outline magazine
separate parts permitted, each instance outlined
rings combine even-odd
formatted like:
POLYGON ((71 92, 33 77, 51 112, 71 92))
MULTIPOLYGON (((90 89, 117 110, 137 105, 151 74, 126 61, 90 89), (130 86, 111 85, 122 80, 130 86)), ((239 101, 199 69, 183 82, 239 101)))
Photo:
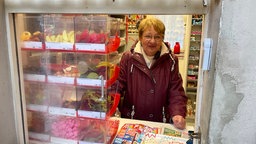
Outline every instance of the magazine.
POLYGON ((185 131, 179 131, 174 129, 163 127, 151 127, 143 124, 139 124, 125 123, 121 128, 117 134, 113 142, 113 144, 186 144, 187 141, 189 137, 187 132, 185 131))
POLYGON ((141 142, 141 144, 186 144, 186 143, 188 139, 179 137, 169 136, 161 134, 147 133, 146 132, 143 136, 143 138, 141 142))
POLYGON ((156 134, 160 132, 159 128, 154 128, 141 124, 133 124, 127 123, 123 125, 117 134, 115 140, 114 138, 113 144, 140 144, 143 138, 143 134, 148 132, 151 133, 156 134))

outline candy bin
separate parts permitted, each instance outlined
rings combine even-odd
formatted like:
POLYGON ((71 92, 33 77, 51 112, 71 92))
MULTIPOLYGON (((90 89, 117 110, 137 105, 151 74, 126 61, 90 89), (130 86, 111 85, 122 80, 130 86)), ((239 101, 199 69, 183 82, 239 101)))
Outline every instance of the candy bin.
POLYGON ((72 15, 69 16, 61 14, 50 14, 48 15, 44 15, 44 27, 45 45, 46 49, 53 50, 73 50, 75 37, 74 28, 74 16, 72 15))
POLYGON ((64 51, 63 52, 57 51, 48 51, 44 53, 45 58, 46 57, 44 61, 41 61, 41 66, 45 68, 47 73, 47 81, 51 83, 69 84, 74 85, 75 81, 75 77, 77 77, 78 73, 76 62, 76 55, 74 52, 70 52, 64 51))
POLYGON ((108 118, 113 115, 118 105, 120 99, 120 95, 108 89, 104 88, 102 85, 101 89, 97 88, 77 87, 77 95, 78 105, 77 116, 80 118, 84 119, 86 121, 90 120, 90 126, 84 128, 82 133, 80 134, 85 134, 82 140, 80 141, 85 142, 106 143, 111 143, 117 131, 119 125, 119 121, 115 121, 108 118))
POLYGON ((28 131, 29 139, 33 140, 37 140, 43 142, 49 142, 50 140, 50 120, 47 113, 43 112, 33 111, 27 111, 27 117, 28 131))
POLYGON ((40 111, 45 112, 47 111, 47 107, 49 103, 49 97, 46 96, 47 90, 47 85, 46 87, 45 83, 31 82, 25 81, 24 84, 25 91, 26 105, 27 109, 32 110, 36 110, 40 111))
POLYGON ((79 144, 95 143, 110 144, 115 136, 116 133, 119 125, 119 121, 109 120, 91 119, 87 119, 81 118, 80 121, 81 126, 79 127, 80 129, 80 138, 79 144))
POLYGON ((52 115, 51 118, 51 142, 62 143, 60 142, 73 141, 77 141, 81 139, 80 134, 79 127, 81 126, 80 121, 80 119, 75 117, 66 116, 58 115, 60 116, 54 115, 52 115))
POLYGON ((27 81, 41 82, 45 82, 46 78, 47 71, 46 68, 39 64, 42 62, 40 61, 44 59, 44 52, 41 50, 28 50, 27 48, 23 48, 21 53, 22 55, 22 66, 24 75, 24 80, 27 81))
POLYGON ((118 19, 112 18, 106 15, 83 15, 79 16, 75 16, 75 44, 76 50, 83 51, 105 52, 109 52, 116 51, 120 44, 120 40, 119 33, 120 29, 119 27, 119 23, 118 19))
POLYGON ((77 104, 76 101, 76 90, 74 86, 67 85, 51 84, 52 85, 48 85, 48 90, 47 92, 50 99, 49 110, 48 110, 50 114, 55 115, 73 116, 74 118, 76 115, 77 104))
POLYGON ((113 73, 111 70, 113 69, 114 63, 109 62, 108 57, 107 55, 103 54, 98 54, 90 53, 92 54, 84 53, 81 53, 77 54, 77 66, 79 75, 77 78, 77 83, 78 85, 91 86, 101 86, 102 82, 101 79, 103 79, 103 83, 105 84, 107 80, 111 77, 113 73))
POLYGON ((80 118, 65 116, 52 116, 51 119, 51 125, 50 129, 51 137, 51 142, 59 144, 60 143, 75 143, 79 142, 79 144, 84 144, 93 143, 102 144, 111 143, 115 135, 119 125, 119 121, 113 120, 107 120, 109 121, 97 119, 80 118))
POLYGON ((27 24, 22 27, 20 24, 18 34, 20 36, 18 40, 22 41, 21 42, 21 48, 24 49, 31 50, 35 49, 35 50, 39 49, 43 49, 44 38, 43 27, 43 20, 42 16, 36 16, 28 14, 27 13, 25 17, 24 18, 22 14, 19 14, 17 17, 18 21, 23 21, 27 24))

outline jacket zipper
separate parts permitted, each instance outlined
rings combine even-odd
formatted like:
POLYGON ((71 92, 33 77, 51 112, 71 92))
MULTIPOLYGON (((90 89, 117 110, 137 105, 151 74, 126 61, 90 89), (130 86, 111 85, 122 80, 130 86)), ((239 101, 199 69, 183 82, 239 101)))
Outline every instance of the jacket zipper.
POLYGON ((152 79, 154 83, 155 85, 156 83, 156 81, 153 75, 151 70, 150 69, 150 74, 152 79))

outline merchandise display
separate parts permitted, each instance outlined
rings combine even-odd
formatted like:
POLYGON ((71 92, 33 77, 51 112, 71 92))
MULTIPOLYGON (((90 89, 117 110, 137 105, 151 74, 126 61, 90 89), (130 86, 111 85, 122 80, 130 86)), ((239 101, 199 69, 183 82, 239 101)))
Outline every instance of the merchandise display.
POLYGON ((120 42, 119 33, 119 20, 106 15, 76 15, 54 14, 43 14, 38 16, 27 14, 18 14, 16 23, 23 23, 24 25, 17 27, 17 31, 20 42, 19 45, 21 53, 21 63, 24 81, 24 95, 26 102, 26 111, 28 126, 28 138, 35 143, 41 142, 61 144, 66 143, 77 143, 81 144, 86 143, 110 143, 115 135, 119 125, 118 121, 112 121, 108 118, 113 115, 119 103, 120 95, 114 91, 110 91, 110 87, 116 79, 119 72, 119 68, 115 59, 120 42))
POLYGON ((190 40, 189 48, 188 65, 187 76, 186 93, 189 99, 188 98, 187 109, 187 121, 193 122, 194 121, 196 105, 198 80, 199 68, 200 63, 201 43, 202 32, 203 16, 201 15, 192 15, 191 27, 190 40))

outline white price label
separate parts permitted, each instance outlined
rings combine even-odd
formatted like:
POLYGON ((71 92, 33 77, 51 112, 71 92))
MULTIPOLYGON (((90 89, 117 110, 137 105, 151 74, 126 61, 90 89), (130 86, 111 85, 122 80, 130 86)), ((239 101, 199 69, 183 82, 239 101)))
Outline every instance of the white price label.
POLYGON ((61 43, 61 46, 62 50, 73 50, 73 43, 61 43))
POLYGON ((22 42, 22 47, 25 48, 29 48, 38 49, 42 49, 42 42, 26 41, 24 42, 22 42))
POLYGON ((50 136, 45 134, 32 132, 29 132, 29 138, 40 140, 45 141, 49 141, 50 136))
POLYGON ((59 115, 71 116, 75 117, 76 115, 76 111, 77 110, 68 108, 54 107, 49 107, 49 112, 50 114, 59 115))
POLYGON ((92 51, 106 52, 105 51, 105 44, 99 44, 85 43, 76 43, 76 50, 92 51))
MULTIPOLYGON (((95 79, 81 78, 77 78, 77 83, 78 85, 93 86, 99 86, 100 88, 101 84, 101 80, 99 79, 95 79)), ((106 82, 106 81, 105 79, 104 82, 104 86, 106 82)))
POLYGON ((74 140, 62 139, 64 138, 51 137, 51 143, 58 144, 77 144, 78 142, 74 140))
POLYGON ((29 104, 25 107, 29 110, 38 111, 43 112, 47 112, 47 110, 48 106, 42 105, 33 104, 29 104))
POLYGON ((78 110, 78 116, 82 117, 95 118, 100 119, 104 119, 106 117, 106 113, 105 112, 101 112, 91 111, 78 110))
POLYGON ((70 77, 56 76, 48 76, 48 82, 52 83, 56 83, 69 84, 74 84, 75 77, 74 79, 74 77, 70 77))
POLYGON ((24 74, 24 79, 30 81, 36 81, 45 82, 45 78, 46 76, 45 75, 31 74, 24 74))
POLYGON ((46 49, 50 49, 61 50, 73 50, 73 44, 71 43, 67 43, 53 42, 46 42, 45 45, 46 45, 46 49))

